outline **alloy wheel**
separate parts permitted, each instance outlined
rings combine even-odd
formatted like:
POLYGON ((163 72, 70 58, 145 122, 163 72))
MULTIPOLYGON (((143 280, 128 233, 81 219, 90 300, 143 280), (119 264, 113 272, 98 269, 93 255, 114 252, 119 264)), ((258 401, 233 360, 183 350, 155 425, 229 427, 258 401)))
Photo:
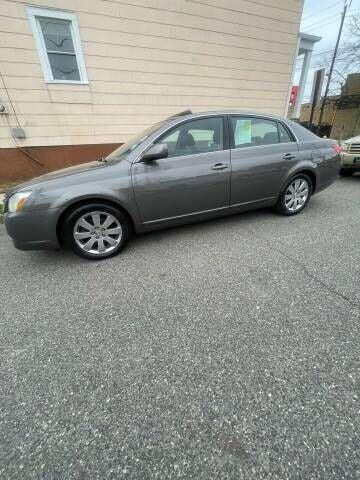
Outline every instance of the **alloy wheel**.
POLYGON ((113 215, 105 211, 92 211, 84 214, 76 220, 73 230, 73 236, 75 241, 79 248, 85 252, 100 256, 106 253, 107 254, 117 248, 121 241, 122 237, 122 228, 118 219, 113 215))
POLYGON ((300 210, 305 204, 308 198, 310 190, 309 184, 307 180, 303 178, 298 178, 290 183, 285 193, 285 205, 287 209, 291 212, 295 212, 300 210))

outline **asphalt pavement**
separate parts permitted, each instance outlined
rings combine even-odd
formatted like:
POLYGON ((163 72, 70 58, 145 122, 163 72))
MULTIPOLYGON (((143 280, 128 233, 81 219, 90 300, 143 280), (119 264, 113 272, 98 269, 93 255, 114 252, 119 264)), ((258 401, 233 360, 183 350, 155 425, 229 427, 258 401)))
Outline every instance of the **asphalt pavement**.
POLYGON ((313 198, 305 212, 289 219, 263 210, 137 237, 120 256, 101 262, 87 262, 67 252, 17 252, 0 224, 0 379, 0 479, 197 479, 360 479, 360 176, 338 180, 333 186, 313 198))

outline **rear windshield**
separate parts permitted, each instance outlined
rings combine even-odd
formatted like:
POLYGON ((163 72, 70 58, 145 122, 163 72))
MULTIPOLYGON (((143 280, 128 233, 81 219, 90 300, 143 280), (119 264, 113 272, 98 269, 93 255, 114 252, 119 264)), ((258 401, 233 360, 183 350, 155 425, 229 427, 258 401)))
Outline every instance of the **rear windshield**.
POLYGON ((300 142, 301 141, 312 141, 319 140, 319 137, 312 132, 301 125, 297 123, 290 120, 287 120, 287 122, 290 127, 300 142))

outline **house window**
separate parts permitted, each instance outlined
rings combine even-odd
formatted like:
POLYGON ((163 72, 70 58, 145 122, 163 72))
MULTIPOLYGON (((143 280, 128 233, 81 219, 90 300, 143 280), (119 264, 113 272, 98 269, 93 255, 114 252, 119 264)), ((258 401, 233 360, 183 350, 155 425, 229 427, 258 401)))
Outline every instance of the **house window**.
POLYGON ((27 9, 40 60, 44 73, 45 81, 50 83, 88 83, 76 16, 70 13, 51 10, 33 7, 28 7, 27 9))

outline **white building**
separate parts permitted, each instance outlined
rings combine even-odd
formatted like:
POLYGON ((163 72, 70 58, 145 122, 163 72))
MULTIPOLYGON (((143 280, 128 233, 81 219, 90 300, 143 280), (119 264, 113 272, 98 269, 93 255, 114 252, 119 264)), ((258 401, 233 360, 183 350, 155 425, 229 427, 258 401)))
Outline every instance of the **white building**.
MULTIPOLYGON (((126 0, 37 0, 31 8, 25 0, 0 0, 1 33, 0 56, 0 103, 6 111, 0 115, 0 179, 15 179, 33 176, 48 170, 90 159, 110 151, 143 128, 165 117, 188 108, 196 111, 226 108, 259 110, 285 115, 287 110, 295 56, 303 51, 310 52, 313 41, 307 36, 301 35, 299 44, 299 28, 303 0, 126 0)), ((310 57, 306 52, 305 76, 310 57)))

